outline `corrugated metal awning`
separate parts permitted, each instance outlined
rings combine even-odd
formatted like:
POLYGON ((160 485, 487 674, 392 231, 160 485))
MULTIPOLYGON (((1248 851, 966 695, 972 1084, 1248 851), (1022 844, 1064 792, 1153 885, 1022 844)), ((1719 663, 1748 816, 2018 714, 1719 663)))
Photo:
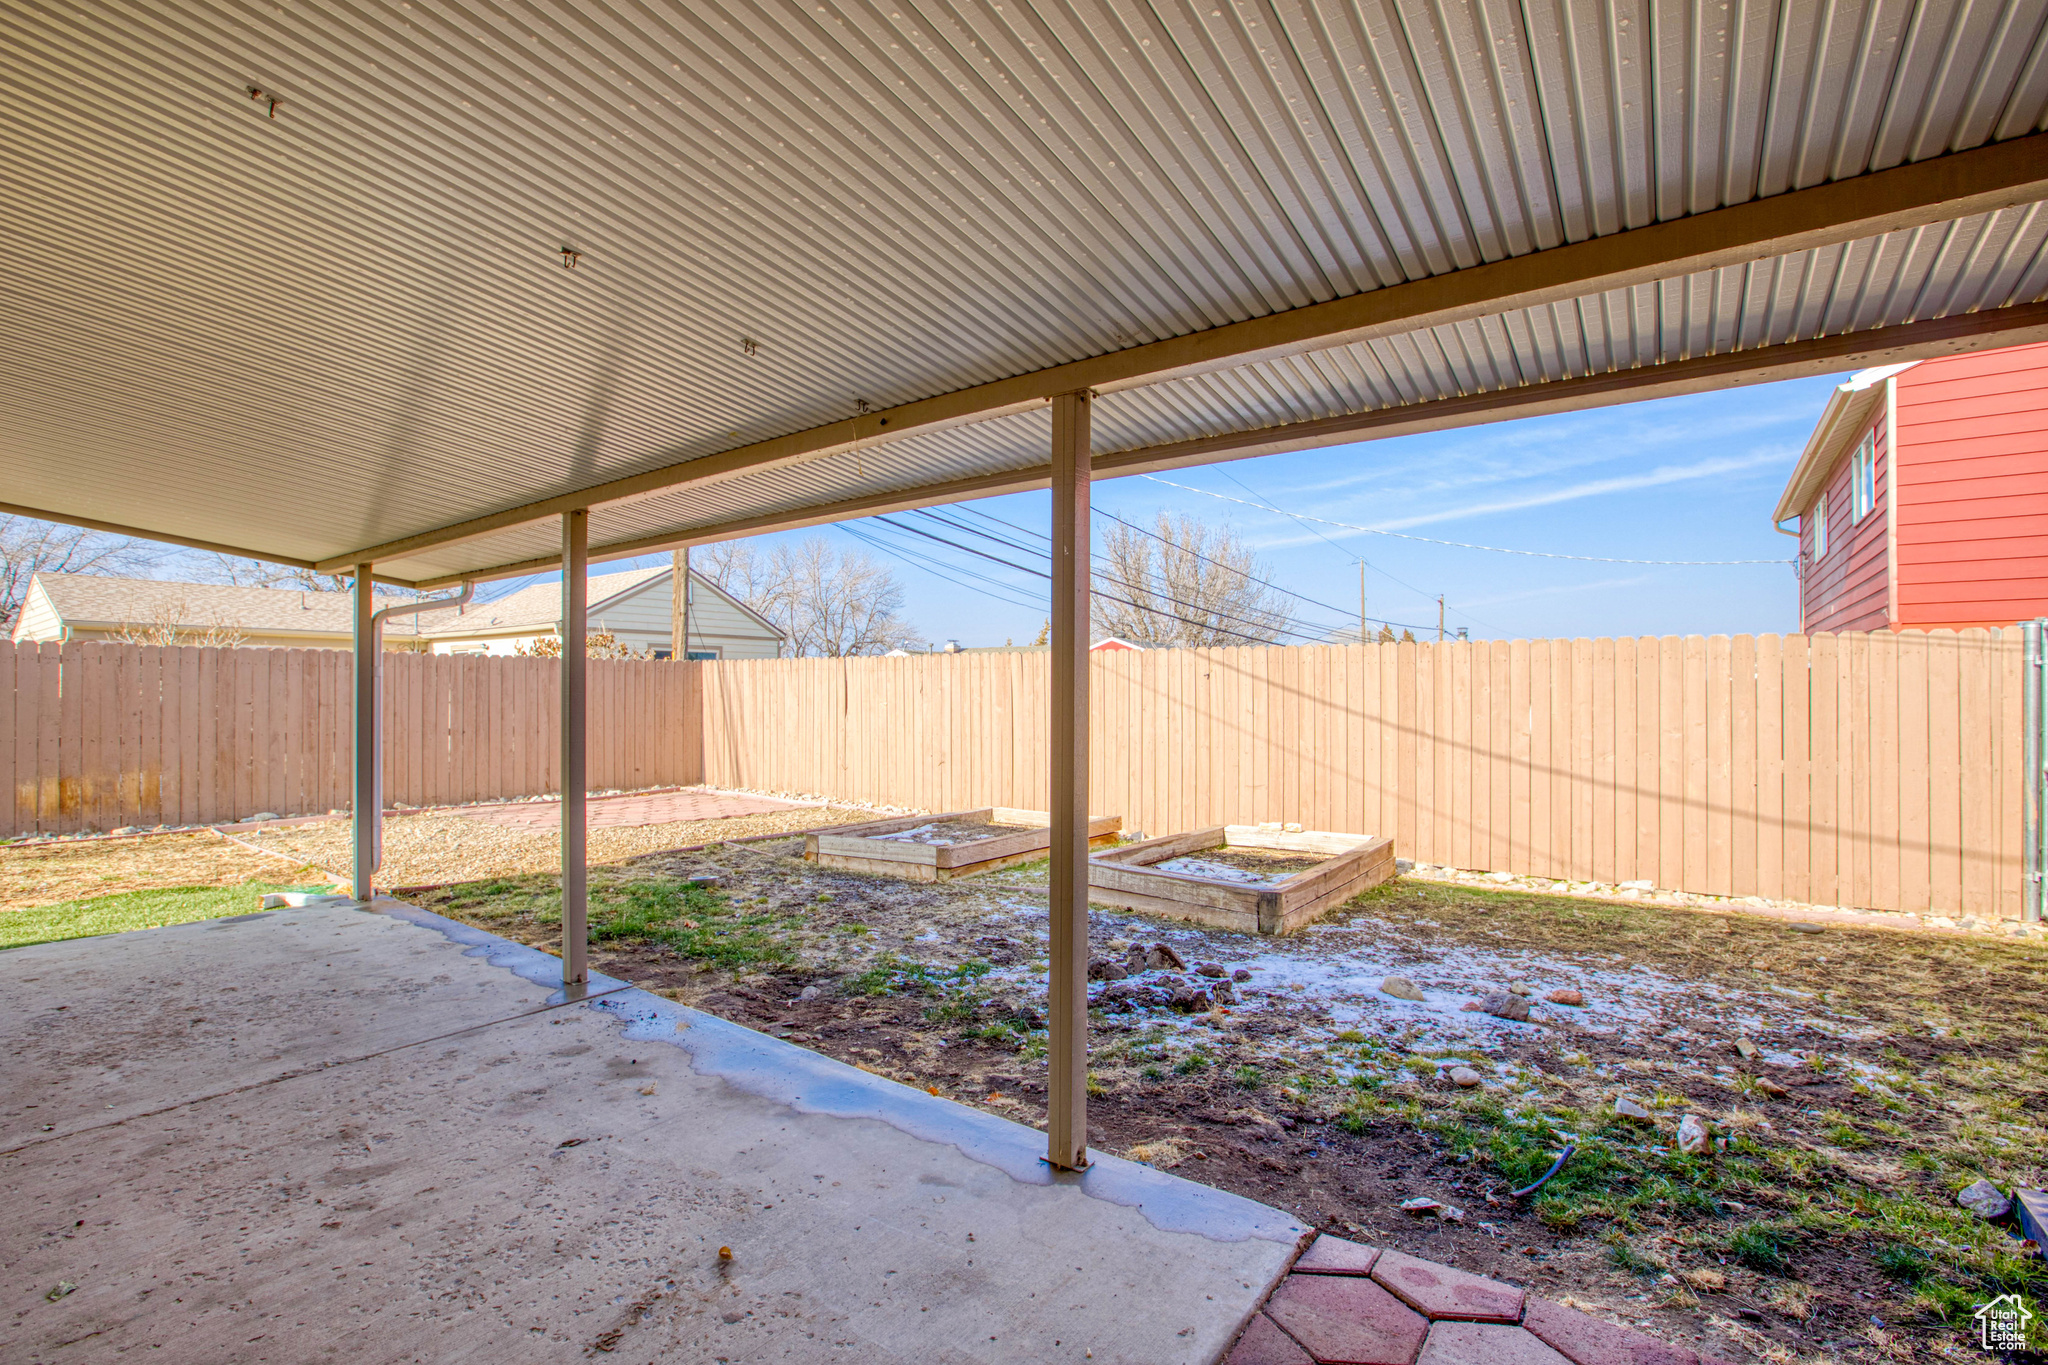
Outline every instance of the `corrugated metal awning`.
POLYGON ((377 545, 380 571, 420 582, 546 562, 558 528, 516 513, 646 474, 656 483, 595 506, 590 537, 599 554, 829 517, 860 506, 1030 484, 1046 462, 1046 416, 1034 397, 884 431, 888 413, 1095 358, 1133 358, 1095 405, 1096 448, 1110 470, 1187 460, 1750 377, 2042 335, 2048 163, 2036 138, 2048 113, 2048 10, 2035 5, 1528 4, 1505 10, 1399 3, 656 3, 399 3, 326 8, 229 0, 165 0, 131 8, 57 4, 7 11, 0 191, 17 257, 0 305, 0 503, 290 559, 333 561, 377 545), (1788 241, 1648 262, 1623 287, 1507 292, 1501 309, 1233 352, 1253 319, 1284 329, 1319 306, 1478 277, 1494 262, 1566 260, 1574 243, 1677 242, 1645 231, 1764 199, 1784 206, 1788 241), (1954 164, 1939 192, 1908 187, 1893 167, 1954 164), (1826 209, 1855 232, 1792 231, 1826 209), (1201 362, 1145 367, 1170 342, 1201 362), (1868 200, 1814 188, 1870 183, 1868 200))

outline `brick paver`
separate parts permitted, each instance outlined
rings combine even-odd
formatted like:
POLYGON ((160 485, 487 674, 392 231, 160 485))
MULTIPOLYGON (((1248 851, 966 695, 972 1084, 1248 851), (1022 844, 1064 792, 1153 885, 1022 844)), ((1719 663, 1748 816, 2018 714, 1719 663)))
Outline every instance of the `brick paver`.
POLYGON ((1571 1365, 1565 1357, 1518 1325, 1441 1320, 1432 1325, 1416 1365, 1571 1365))
POLYGON ((1322 1235, 1299 1258, 1243 1332, 1223 1365, 1725 1365, 1717 1360, 1529 1295, 1517 1287, 1411 1256, 1322 1235))
MULTIPOLYGON (((673 823, 751 815, 792 808, 796 803, 760 797, 688 789, 645 794, 595 798, 587 801, 588 827, 594 829, 673 823)), ((559 828, 561 817, 558 802, 521 802, 463 808, 451 813, 518 829, 549 832, 559 828)))
POLYGON ((1379 1255, 1378 1249, 1322 1234, 1291 1268, 1296 1274, 1368 1275, 1379 1255))
POLYGON ((1368 1277, 1289 1274, 1268 1301, 1265 1311, 1322 1365, 1410 1365, 1429 1327, 1428 1320, 1409 1308, 1368 1277))
POLYGON ((1700 1358, 1693 1350, 1663 1343, 1642 1334, 1546 1300, 1531 1299, 1524 1318, 1525 1329, 1553 1347, 1575 1365, 1700 1365, 1700 1358))
POLYGON ((1317 1365, 1313 1357, 1263 1313, 1258 1313, 1246 1328, 1225 1360, 1224 1365, 1317 1365))
POLYGON ((1409 1305, 1433 1319, 1509 1322, 1519 1322, 1526 1298, 1523 1289, 1401 1253, 1388 1251, 1382 1253, 1372 1269, 1372 1277, 1409 1305))

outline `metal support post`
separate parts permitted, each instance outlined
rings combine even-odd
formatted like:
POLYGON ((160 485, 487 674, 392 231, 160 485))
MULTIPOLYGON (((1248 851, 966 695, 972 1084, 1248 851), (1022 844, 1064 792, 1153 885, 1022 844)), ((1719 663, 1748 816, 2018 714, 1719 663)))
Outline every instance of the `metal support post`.
POLYGON ((573 990, 588 983, 587 946, 586 695, 588 511, 576 509, 563 515, 561 647, 560 651, 562 872, 563 985, 573 990))
POLYGON ((365 903, 373 896, 373 881, 378 862, 381 750, 377 686, 379 658, 374 621, 372 564, 354 565, 352 602, 353 694, 352 757, 352 859, 351 895, 365 903))
POLYGON ((2024 845, 2023 920, 2038 923, 2048 918, 2048 809, 2048 719, 2048 619, 2022 623, 2023 655, 2023 833, 2024 845))
POLYGON ((1055 396, 1052 406, 1052 543, 1050 771, 1051 866, 1050 871, 1048 1161, 1055 1167, 1077 1170, 1087 1167, 1087 1008, 1089 760, 1090 526, 1091 465, 1090 394, 1076 393, 1055 396))

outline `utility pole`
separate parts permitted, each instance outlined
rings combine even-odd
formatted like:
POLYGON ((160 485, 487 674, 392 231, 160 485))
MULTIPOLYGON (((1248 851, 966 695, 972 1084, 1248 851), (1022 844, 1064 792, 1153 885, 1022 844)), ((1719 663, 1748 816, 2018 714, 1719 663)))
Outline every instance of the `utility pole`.
POLYGON ((1439 609, 1439 620, 1437 630, 1437 642, 1442 642, 1445 637, 1445 599, 1443 595, 1439 595, 1438 601, 1439 609))
POLYGON ((672 638, 671 661, 686 662, 689 656, 688 651, 690 594, 690 548, 685 548, 672 552, 672 638))
POLYGON ((1366 606, 1365 562, 1362 558, 1359 562, 1359 601, 1360 605, 1359 628, 1359 641, 1362 645, 1368 641, 1367 629, 1366 606))

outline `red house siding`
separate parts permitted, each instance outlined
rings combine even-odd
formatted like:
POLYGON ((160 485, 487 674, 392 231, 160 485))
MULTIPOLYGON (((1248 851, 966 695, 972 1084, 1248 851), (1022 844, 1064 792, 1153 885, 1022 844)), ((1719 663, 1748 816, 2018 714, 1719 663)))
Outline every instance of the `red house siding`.
POLYGON ((1901 438, 1897 516, 1898 598, 1895 625, 1910 628, 2004 625, 2048 614, 2048 343, 1924 362, 1898 375, 1897 407, 1901 438))
MULTIPOLYGON (((1800 549, 1802 628, 1805 632, 1864 631, 1886 628, 1890 622, 1886 484, 1889 459, 1889 436, 1881 408, 1872 425, 1876 433, 1876 502, 1860 520, 1851 522, 1850 454, 1846 453, 1833 466, 1824 485, 1829 521, 1828 551, 1816 561, 1814 555, 1820 494, 1800 518, 1800 549)), ((1848 445, 1851 453, 1863 438, 1861 433, 1848 445)))

